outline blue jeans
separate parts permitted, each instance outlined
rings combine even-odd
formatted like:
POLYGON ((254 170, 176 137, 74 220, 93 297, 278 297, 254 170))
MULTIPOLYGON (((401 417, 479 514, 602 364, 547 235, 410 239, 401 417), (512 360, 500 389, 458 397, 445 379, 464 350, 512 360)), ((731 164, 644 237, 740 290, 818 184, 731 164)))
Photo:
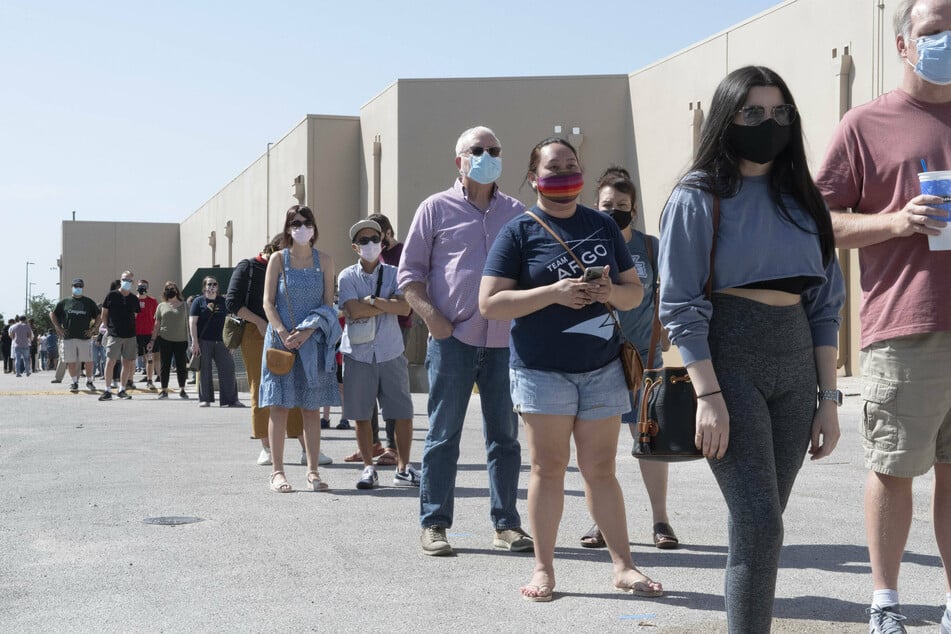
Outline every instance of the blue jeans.
POLYGON ((15 368, 15 372, 18 376, 24 373, 29 374, 31 373, 30 351, 30 346, 14 346, 15 368))
POLYGON ((483 414, 483 426, 487 457, 491 519, 496 530, 521 527, 521 522, 516 506, 518 482, 521 460, 517 417, 513 410, 509 388, 509 348, 486 348, 470 346, 452 337, 444 340, 429 339, 426 360, 430 388, 428 405, 429 427, 423 452, 420 494, 420 522, 423 527, 438 526, 446 528, 453 526, 454 492, 461 435, 467 408, 474 383, 478 386, 483 414))

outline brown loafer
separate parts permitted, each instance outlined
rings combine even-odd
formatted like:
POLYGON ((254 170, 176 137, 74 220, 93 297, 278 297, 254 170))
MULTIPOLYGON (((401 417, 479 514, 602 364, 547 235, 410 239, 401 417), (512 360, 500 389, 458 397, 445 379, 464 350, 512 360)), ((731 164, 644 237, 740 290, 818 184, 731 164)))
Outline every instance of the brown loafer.
POLYGON ((661 549, 676 549, 679 545, 679 541, 670 525, 665 522, 658 522, 653 525, 653 541, 656 548, 661 549))

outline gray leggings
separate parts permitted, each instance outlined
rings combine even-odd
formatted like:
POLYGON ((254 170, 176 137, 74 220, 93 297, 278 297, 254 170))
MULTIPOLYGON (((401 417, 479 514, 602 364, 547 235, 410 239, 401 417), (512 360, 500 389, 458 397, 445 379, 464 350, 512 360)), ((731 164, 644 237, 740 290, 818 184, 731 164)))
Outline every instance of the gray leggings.
POLYGON ((779 558, 783 540, 783 512, 808 446, 816 404, 817 379, 811 330, 802 306, 774 307, 730 295, 714 294, 709 336, 712 361, 730 417, 729 446, 723 459, 708 461, 729 509, 729 551, 726 570, 725 597, 729 632, 751 634, 770 631, 779 558))

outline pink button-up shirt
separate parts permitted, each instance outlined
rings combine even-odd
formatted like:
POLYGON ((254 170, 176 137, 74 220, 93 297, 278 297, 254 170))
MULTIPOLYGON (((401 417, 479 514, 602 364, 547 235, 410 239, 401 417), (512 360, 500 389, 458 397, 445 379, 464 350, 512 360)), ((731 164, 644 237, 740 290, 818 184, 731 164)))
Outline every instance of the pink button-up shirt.
POLYGON ((503 348, 508 346, 511 321, 485 320, 478 309, 478 292, 489 249, 503 226, 524 211, 524 204, 496 189, 487 210, 483 212, 470 202, 461 181, 457 179, 452 188, 429 197, 420 204, 405 240, 398 276, 398 284, 401 289, 414 282, 425 283, 430 302, 453 324, 453 337, 466 344, 478 347, 503 348))

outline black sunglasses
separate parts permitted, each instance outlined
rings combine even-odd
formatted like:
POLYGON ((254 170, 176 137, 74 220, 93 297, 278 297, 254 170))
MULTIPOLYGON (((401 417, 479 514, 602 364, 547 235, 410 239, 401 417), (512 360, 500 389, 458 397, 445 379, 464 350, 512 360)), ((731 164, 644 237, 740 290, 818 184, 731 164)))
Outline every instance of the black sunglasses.
POLYGON ((210 283, 206 284, 206 287, 210 288, 213 287, 218 287, 218 284, 216 283, 210 283))
POLYGON ((380 235, 374 235, 372 236, 365 236, 355 239, 354 243, 359 245, 364 246, 371 242, 375 244, 381 241, 380 235))
MULTIPOLYGON (((770 111, 770 117, 774 119, 779 126, 790 126, 796 119, 797 110, 795 106, 791 104, 783 104, 772 107, 770 111)), ((741 116, 745 126, 756 126, 761 124, 768 118, 764 107, 756 105, 742 107, 738 112, 741 116)))
POLYGON ((474 156, 481 156, 484 152, 488 152, 491 157, 498 157, 501 152, 501 148, 497 146, 486 148, 479 146, 473 146, 468 148, 469 153, 474 156))
POLYGON ((289 226, 293 228, 299 228, 303 226, 309 227, 313 227, 314 223, 309 220, 293 220, 289 226))

